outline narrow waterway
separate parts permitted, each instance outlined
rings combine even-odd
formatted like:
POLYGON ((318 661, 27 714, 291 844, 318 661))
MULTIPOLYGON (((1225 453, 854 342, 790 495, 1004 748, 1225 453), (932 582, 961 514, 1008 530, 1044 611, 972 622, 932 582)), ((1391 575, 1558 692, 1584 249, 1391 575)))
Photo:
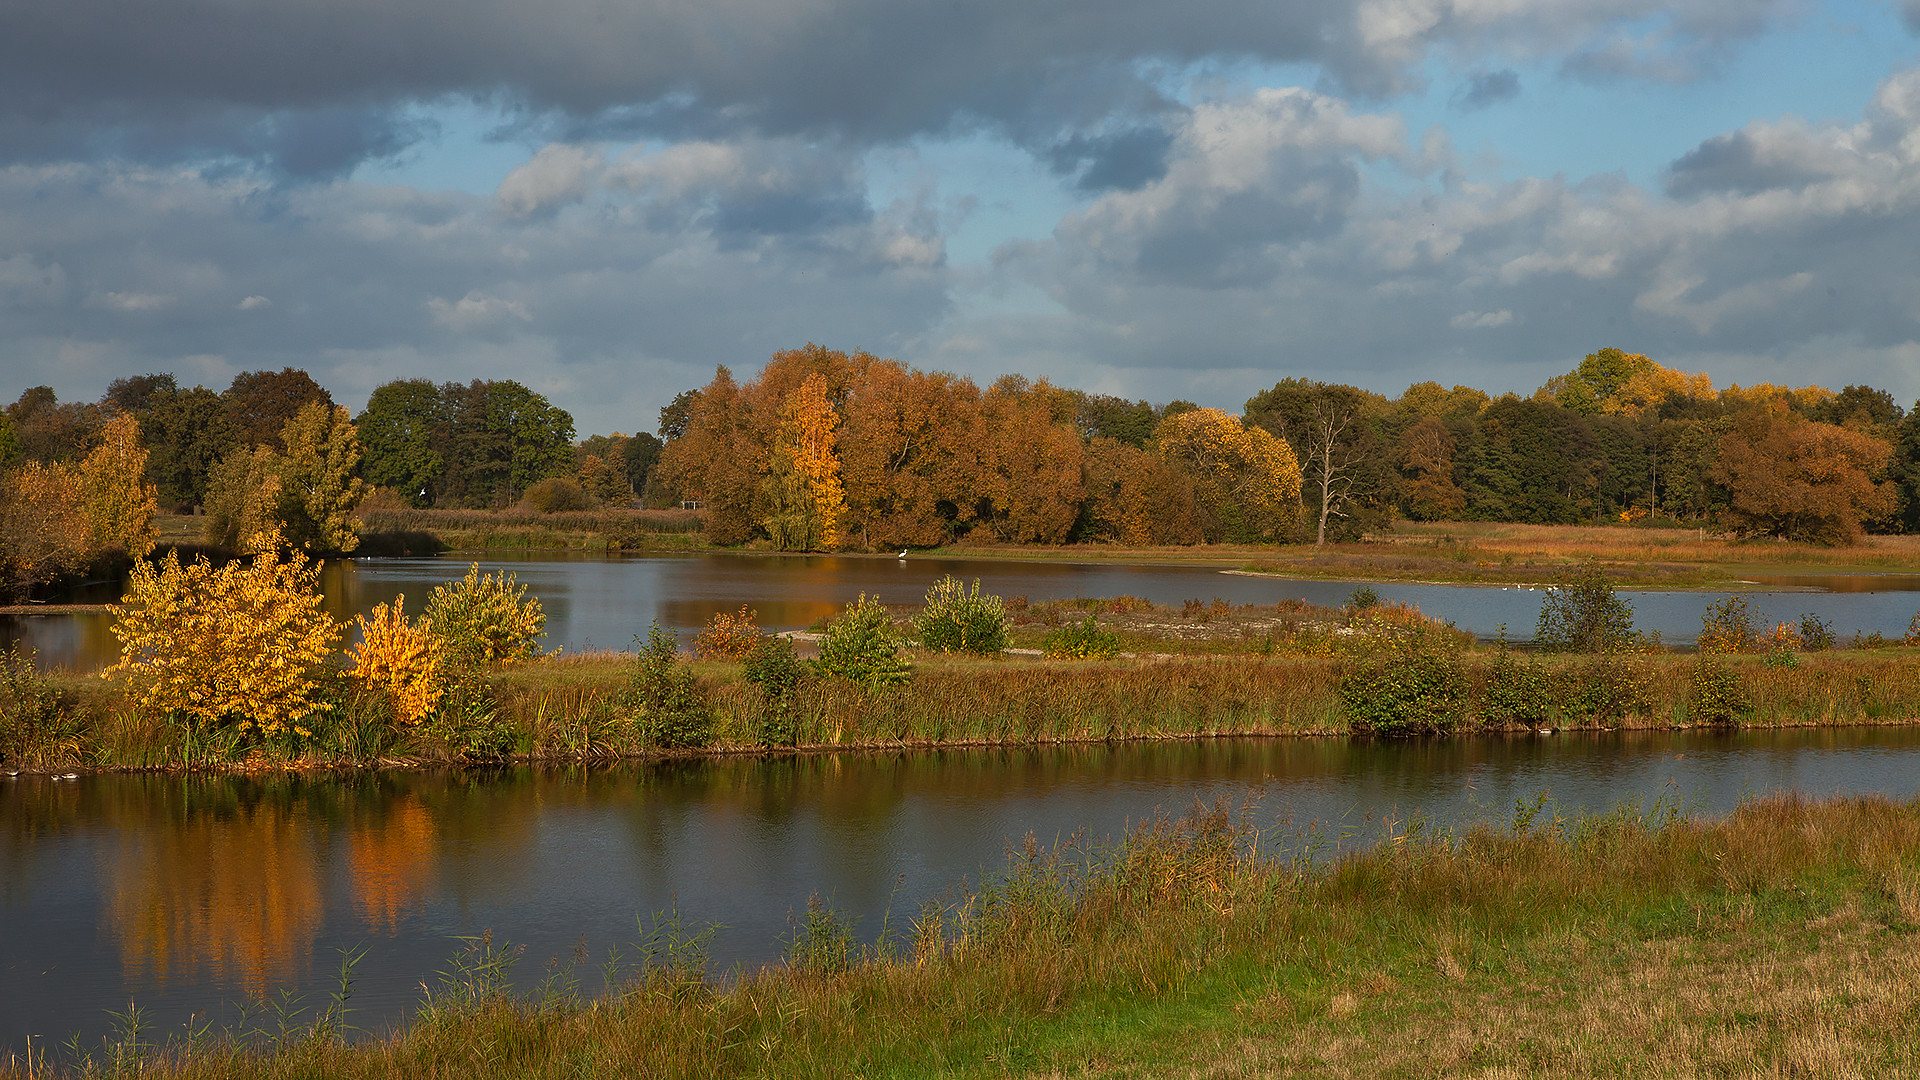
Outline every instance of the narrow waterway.
POLYGON ((716 923, 715 963, 756 965, 780 956, 792 917, 816 894, 855 918, 865 939, 1002 866, 1008 849, 1030 833, 1046 845, 1074 835, 1119 836, 1132 823, 1221 798, 1252 806, 1255 822, 1323 853, 1373 841, 1387 828, 1457 829, 1471 822, 1511 823, 1516 803, 1548 796, 1548 815, 1603 812, 1622 804, 1716 814, 1763 793, 1920 795, 1920 728, 1850 728, 1733 733, 1618 733, 1377 743, 1336 738, 1217 740, 879 755, 846 754, 641 765, 272 777, 122 775, 0 778, 0 1050, 103 1033, 108 1012, 139 1002, 160 1037, 197 1014, 231 1018, 221 1005, 286 989, 323 1003, 342 949, 363 947, 352 1021, 373 1030, 402 1017, 468 934, 526 946, 519 973, 530 983, 583 949, 589 990, 611 945, 631 951, 644 917, 674 907, 689 925, 716 923))
MULTIPOLYGON (((752 607, 763 627, 803 629, 865 592, 891 603, 918 604, 931 584, 945 573, 980 581, 985 591, 1032 600, 1131 595, 1174 606, 1191 599, 1270 604, 1292 597, 1334 607, 1344 603, 1359 582, 1299 580, 1225 573, 1211 568, 1130 564, 876 558, 847 556, 773 556, 712 553, 679 556, 595 557, 540 553, 524 557, 491 556, 478 560, 484 570, 513 572, 549 614, 545 648, 624 649, 653 622, 690 634, 718 612, 752 607)), ((1745 594, 1760 617, 1770 622, 1796 620, 1808 612, 1828 620, 1843 643, 1857 633, 1902 637, 1920 604, 1920 575, 1786 578, 1745 594)), ((405 594, 411 612, 421 609, 433 588, 465 572, 465 557, 343 560, 326 566, 322 580, 329 610, 344 620, 405 594)), ((1505 627, 1516 640, 1532 636, 1543 592, 1522 587, 1389 584, 1371 586, 1387 601, 1408 603, 1485 638, 1505 627)), ((105 614, 0 618, 0 649, 17 640, 37 651, 44 666, 91 672, 114 662, 118 647, 105 614)), ((1702 612, 1726 592, 1622 590, 1639 628, 1681 645, 1697 638, 1702 612)), ((103 582, 75 591, 72 602, 105 603, 117 599, 117 587, 103 582)))

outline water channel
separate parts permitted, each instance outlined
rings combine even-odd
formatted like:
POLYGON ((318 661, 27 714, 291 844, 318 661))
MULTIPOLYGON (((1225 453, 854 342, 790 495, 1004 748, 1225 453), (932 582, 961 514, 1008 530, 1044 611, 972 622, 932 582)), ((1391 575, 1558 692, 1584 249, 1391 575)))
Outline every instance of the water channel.
MULTIPOLYGON (((918 603, 931 583, 946 573, 980 581, 985 591, 1031 599, 1131 596, 1177 605, 1190 598, 1268 605, 1290 597, 1337 607, 1358 582, 1301 580, 1227 573, 1208 567, 1133 564, 877 558, 853 556, 782 556, 712 553, 678 556, 616 557, 544 554, 480 558, 483 571, 510 571, 540 600, 549 618, 544 647, 570 650, 624 648, 653 621, 689 634, 717 613, 752 606, 762 626, 788 630, 806 627, 864 592, 892 603, 918 603)), ((1746 593, 1760 617, 1775 623, 1810 613, 1828 619, 1842 642, 1859 633, 1902 637, 1920 604, 1920 574, 1783 578, 1746 593)), ((328 564, 322 575, 330 611, 344 620, 404 593, 418 612, 434 587, 465 573, 466 557, 343 560, 328 564)), ((1385 600, 1408 603, 1485 638, 1504 625, 1516 640, 1530 636, 1540 609, 1542 590, 1522 587, 1386 584, 1372 586, 1385 600)), ((118 652, 105 614, 0 618, 0 649, 16 641, 38 651, 43 666, 89 671, 111 664, 118 652)), ((1635 609, 1636 626, 1682 645, 1697 637, 1704 608, 1727 592, 1628 590, 1621 593, 1635 609)), ((118 599, 117 585, 98 582, 61 599, 79 603, 105 603, 118 599)))
POLYGON ((431 771, 308 777, 110 775, 0 779, 0 1051, 104 1033, 108 1012, 138 1001, 161 1037, 196 1013, 232 1019, 221 1005, 287 989, 323 1001, 341 948, 364 947, 352 1022, 375 1031, 402 1017, 468 934, 526 946, 520 972, 529 983, 584 948, 588 990, 609 947, 639 939, 638 918, 674 906, 689 924, 720 923, 712 954, 721 968, 779 957, 791 916, 817 894, 852 916, 866 939, 936 899, 1003 866, 1007 849, 1030 833, 1047 845, 1078 832, 1111 837, 1158 812, 1182 813, 1199 800, 1252 800, 1255 823, 1323 851, 1372 842, 1387 828, 1456 829, 1470 822, 1511 823, 1516 802, 1548 793, 1551 813, 1603 812, 1624 803, 1716 814, 1766 792, 1920 794, 1920 727, 1702 733, 1618 733, 1374 743, 1341 739, 1245 739, 875 755, 828 755, 578 768, 431 771))

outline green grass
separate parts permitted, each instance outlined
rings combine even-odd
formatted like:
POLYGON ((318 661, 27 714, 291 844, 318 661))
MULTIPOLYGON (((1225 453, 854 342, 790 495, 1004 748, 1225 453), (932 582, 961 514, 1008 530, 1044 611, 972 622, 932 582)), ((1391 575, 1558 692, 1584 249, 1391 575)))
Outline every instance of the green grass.
MULTIPOLYGON (((927 909, 902 936, 836 963, 821 954, 711 982, 693 964, 633 970, 604 998, 574 993, 564 979, 530 995, 507 990, 485 958, 470 953, 404 1028, 357 1045, 322 1036, 273 1041, 209 1034, 197 1044, 123 1055, 118 1075, 194 1078, 343 1076, 683 1077, 1512 1077, 1911 1076, 1920 1053, 1920 805, 1870 798, 1815 802, 1777 797, 1711 821, 1629 811, 1573 822, 1529 822, 1394 843, 1308 866, 1221 807, 1149 825, 1111 849, 1020 850, 1003 873, 950 907, 927 909)), ((53 1075, 15 1060, 0 1075, 53 1075)), ((104 1047, 91 1074, 109 1075, 104 1047)))

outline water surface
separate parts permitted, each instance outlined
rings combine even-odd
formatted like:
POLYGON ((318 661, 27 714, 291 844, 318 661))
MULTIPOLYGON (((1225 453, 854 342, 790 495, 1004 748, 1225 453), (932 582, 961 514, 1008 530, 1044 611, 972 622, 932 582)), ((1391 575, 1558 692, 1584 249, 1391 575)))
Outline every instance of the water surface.
POLYGON ((340 949, 365 945, 354 1020, 374 1028, 400 1017, 465 936, 485 932, 527 947, 521 971, 531 981, 581 946, 591 963, 638 938, 637 917, 673 906, 691 923, 722 923, 713 951, 719 964, 757 964, 780 956, 791 916, 817 894, 856 918, 865 938, 989 871, 1024 837, 1112 836, 1158 812, 1182 813, 1200 799, 1256 800, 1256 823, 1336 846, 1369 843, 1385 828, 1510 821, 1515 803, 1547 792, 1557 813, 1602 812, 1624 801, 1719 813, 1765 792, 1920 794, 1920 727, 1777 731, 1602 734, 1377 743, 1336 738, 1238 739, 876 755, 844 754, 567 768, 262 777, 124 775, 0 780, 0 1050, 104 1030, 107 1011, 139 1001, 163 1033, 201 1010, 286 987, 322 1001, 340 949))

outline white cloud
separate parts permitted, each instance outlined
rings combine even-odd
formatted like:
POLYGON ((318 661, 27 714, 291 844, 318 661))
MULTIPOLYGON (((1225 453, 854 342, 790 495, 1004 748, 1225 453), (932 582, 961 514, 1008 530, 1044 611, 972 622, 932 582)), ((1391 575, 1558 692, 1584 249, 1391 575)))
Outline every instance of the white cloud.
POLYGON ((273 302, 268 298, 258 294, 247 296, 236 305, 237 310, 247 311, 270 307, 273 302))
POLYGON ((604 167, 604 156, 598 149, 555 143, 543 147, 526 163, 513 170, 500 184, 496 193, 496 202, 504 213, 517 217, 549 212, 584 199, 604 167))
POLYGON ((522 321, 529 321, 532 317, 526 305, 520 301, 488 296, 473 290, 454 302, 441 297, 430 298, 426 305, 436 321, 457 331, 465 331, 497 324, 510 317, 522 321))
POLYGON ((1481 312, 1471 311, 1463 312, 1452 317, 1448 322, 1453 328, 1463 330, 1496 328, 1513 322, 1513 312, 1507 308, 1494 312, 1481 312))

